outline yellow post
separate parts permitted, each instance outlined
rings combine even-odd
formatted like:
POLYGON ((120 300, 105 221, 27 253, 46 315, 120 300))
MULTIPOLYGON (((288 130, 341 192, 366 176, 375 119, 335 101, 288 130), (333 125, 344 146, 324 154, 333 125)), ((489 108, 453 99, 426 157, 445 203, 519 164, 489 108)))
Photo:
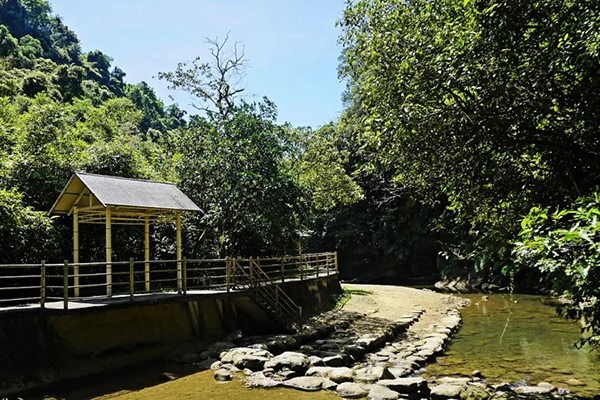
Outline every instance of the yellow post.
POLYGON ((187 295, 187 262, 186 258, 183 258, 183 294, 186 295, 187 295))
POLYGON ((230 257, 227 257, 226 260, 226 291, 229 292, 230 292, 231 280, 231 261, 230 257))
POLYGON ((182 288, 182 266, 181 261, 182 257, 181 230, 181 212, 178 210, 176 213, 176 220, 177 240, 176 238, 177 244, 177 281, 178 293, 181 294, 182 288))
POLYGON ((338 259, 337 250, 334 254, 335 268, 336 275, 338 272, 338 259))
POLYGON ((107 297, 112 297, 112 250, 111 213, 111 209, 107 206, 106 213, 106 274, 106 282, 107 288, 106 287, 107 297))
POLYGON ((149 224, 149 218, 147 215, 145 218, 145 262, 146 260, 145 267, 145 289, 147 292, 150 291, 150 266, 149 262, 150 254, 150 247, 149 224))
POLYGON ((130 258, 129 267, 129 273, 130 293, 130 301, 134 301, 134 262, 133 258, 130 258))
POLYGON ((281 282, 284 283, 285 279, 285 266, 284 261, 285 257, 282 257, 281 262, 281 282))
POLYGON ((64 260, 63 279, 63 307, 64 309, 68 309, 68 280, 69 276, 68 271, 68 260, 64 260))
POLYGON ((79 289, 79 266, 77 265, 80 261, 79 256, 79 217, 78 208, 74 206, 73 213, 73 259, 74 265, 73 269, 74 279, 74 297, 76 298, 80 296, 79 289))
POLYGON ((45 308, 46 292, 46 273, 45 260, 42 260, 41 265, 41 282, 40 289, 41 287, 40 300, 40 306, 43 310, 45 308))
POLYGON ((327 252, 326 255, 326 272, 328 277, 329 275, 330 270, 329 266, 330 268, 329 256, 329 252, 327 252))

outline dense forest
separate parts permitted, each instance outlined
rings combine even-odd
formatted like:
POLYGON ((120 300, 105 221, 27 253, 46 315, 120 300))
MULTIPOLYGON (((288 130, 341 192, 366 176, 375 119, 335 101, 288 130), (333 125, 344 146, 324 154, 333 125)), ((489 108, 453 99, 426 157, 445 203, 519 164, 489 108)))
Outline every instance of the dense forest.
MULTIPOLYGON (((468 279, 475 284, 490 282, 524 289, 546 287, 571 296, 580 307, 570 308, 570 317, 600 321, 600 279, 599 258, 600 174, 600 5, 592 1, 567 2, 555 0, 516 2, 493 0, 435 1, 365 0, 348 3, 339 21, 341 52, 339 74, 347 83, 343 116, 317 129, 277 123, 277 107, 268 99, 249 103, 240 96, 244 86, 235 87, 245 68, 246 55, 229 42, 207 41, 214 59, 175 64, 174 71, 156 73, 174 89, 186 91, 197 98, 198 115, 188 115, 175 104, 166 105, 147 83, 125 83, 126 72, 113 65, 111 57, 98 50, 83 53, 79 40, 45 0, 0 0, 0 252, 3 263, 69 259, 71 254, 71 225, 67 219, 49 217, 48 211, 73 172, 78 171, 175 182, 204 212, 184 217, 185 254, 189 257, 282 254, 310 250, 339 250, 343 277, 371 281, 401 282, 408 277, 468 279)), ((142 258, 142 235, 131 226, 115 229, 115 259, 142 258)), ((173 226, 163 225, 152 229, 153 259, 174 257, 173 226)), ((81 260, 102 259, 104 237, 92 227, 82 237, 81 260)), ((591 340, 600 340, 600 330, 593 326, 591 340)))

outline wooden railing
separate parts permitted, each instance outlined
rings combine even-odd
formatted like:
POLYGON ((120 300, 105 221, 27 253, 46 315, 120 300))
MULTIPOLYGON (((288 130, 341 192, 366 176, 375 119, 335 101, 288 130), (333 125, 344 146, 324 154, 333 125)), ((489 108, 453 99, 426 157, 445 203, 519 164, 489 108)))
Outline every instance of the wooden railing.
MULTIPOLYGON (((234 286, 249 290, 253 293, 256 302, 269 312, 283 325, 290 330, 300 330, 302 326, 302 308, 295 303, 279 285, 285 281, 284 270, 284 262, 282 259, 282 274, 271 274, 276 276, 270 276, 261 266, 261 259, 249 259, 246 267, 239 260, 230 260, 232 274, 232 278, 234 286)), ((317 264, 314 277, 318 277, 318 271, 319 267, 317 264)), ((266 267, 273 266, 273 264, 267 264, 266 267)), ((299 263, 299 268, 303 265, 299 263)))
POLYGON ((133 301, 136 296, 158 293, 177 293, 185 296, 188 292, 209 291, 255 290, 263 298, 274 298, 279 302, 283 296, 278 284, 295 279, 304 280, 337 273, 337 254, 332 252, 279 257, 236 259, 232 258, 220 259, 191 259, 156 261, 133 260, 108 263, 104 262, 92 263, 47 263, 43 261, 39 264, 0 264, 0 308, 5 307, 38 304, 43 308, 50 302, 61 302, 64 309, 69 309, 69 302, 74 300, 97 299, 128 296, 133 301), (150 274, 145 269, 145 264, 150 264, 150 274), (266 289, 272 285, 278 289, 266 289), (111 272, 107 273, 107 265, 111 272))

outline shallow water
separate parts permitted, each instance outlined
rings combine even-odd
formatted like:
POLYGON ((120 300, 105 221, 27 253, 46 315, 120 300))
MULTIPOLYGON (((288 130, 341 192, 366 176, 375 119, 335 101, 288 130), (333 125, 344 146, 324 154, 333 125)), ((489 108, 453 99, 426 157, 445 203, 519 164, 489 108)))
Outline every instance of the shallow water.
POLYGON ((481 370, 488 383, 498 383, 505 382, 523 384, 536 384, 540 382, 548 382, 582 396, 590 396, 600 393, 600 356, 598 352, 590 352, 589 348, 575 349, 572 345, 580 336, 580 327, 578 323, 561 319, 556 314, 555 307, 543 304, 544 297, 527 295, 516 295, 512 299, 507 295, 490 295, 488 300, 483 300, 481 295, 463 295, 471 300, 471 304, 462 310, 463 324, 451 342, 445 355, 439 358, 437 363, 430 365, 422 375, 426 377, 461 375, 470 376, 473 370, 481 370), (586 386, 573 386, 566 383, 573 378, 583 382, 586 386))

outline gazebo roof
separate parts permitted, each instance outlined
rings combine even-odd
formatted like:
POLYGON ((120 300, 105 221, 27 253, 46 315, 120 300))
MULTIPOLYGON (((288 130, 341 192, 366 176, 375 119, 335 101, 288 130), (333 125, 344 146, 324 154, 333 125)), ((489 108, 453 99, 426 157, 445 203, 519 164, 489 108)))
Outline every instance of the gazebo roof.
MULTIPOLYGON (((133 218, 127 220, 138 220, 143 216, 153 216, 166 215, 178 211, 201 211, 192 201, 172 183, 160 182, 84 173, 75 173, 70 179, 51 209, 49 214, 71 214, 76 206, 83 213, 101 214, 105 209, 110 208, 115 210, 116 214, 129 215, 133 218)), ((93 219, 88 222, 96 222, 97 218, 93 219)))

